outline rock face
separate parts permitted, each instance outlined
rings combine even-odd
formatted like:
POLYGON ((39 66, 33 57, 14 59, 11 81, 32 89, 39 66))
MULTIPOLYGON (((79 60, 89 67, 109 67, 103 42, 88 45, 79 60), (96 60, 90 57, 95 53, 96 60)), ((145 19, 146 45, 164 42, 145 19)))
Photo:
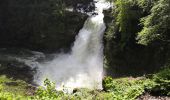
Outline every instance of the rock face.
POLYGON ((13 48, 9 49, 0 49, 0 75, 7 75, 5 76, 10 77, 14 79, 20 79, 25 81, 31 83, 34 77, 34 75, 36 72, 36 66, 38 66, 38 61, 42 61, 45 57, 45 55, 44 54, 39 52, 31 51, 24 49, 20 49, 13 48))
MULTIPOLYGON (((168 61, 169 63, 170 51, 170 44, 168 43, 162 42, 164 43, 159 42, 153 43, 149 45, 145 46, 138 43, 137 42, 136 37, 132 37, 140 31, 140 28, 136 31, 137 28, 140 23, 141 22, 133 21, 135 22, 132 28, 131 29, 133 28, 133 34, 129 41, 123 42, 123 39, 128 37, 124 37, 123 34, 129 34, 126 36, 130 36, 131 33, 132 35, 132 32, 127 33, 129 32, 124 33, 120 31, 120 25, 117 24, 118 17, 117 17, 116 13, 113 8, 113 11, 105 11, 105 22, 107 26, 107 29, 104 36, 105 42, 105 48, 104 52, 105 58, 104 65, 107 69, 107 74, 111 75, 115 77, 133 76, 137 77, 136 76, 153 73, 163 67, 168 61)), ((125 21, 134 22, 131 20, 137 20, 134 18, 130 18, 129 16, 128 20, 123 20, 125 21)), ((131 9, 133 12, 133 14, 135 14, 134 12, 140 11, 140 10, 135 9, 131 9)), ((130 29, 129 27, 126 28, 130 29)))
MULTIPOLYGON (((83 26, 84 23, 87 18, 87 14, 80 13, 78 10, 81 9, 86 10, 83 12, 89 12, 94 9, 92 0, 0 0, 0 75, 6 74, 8 77, 12 77, 16 79, 21 79, 28 82, 32 82, 32 80, 36 71, 36 67, 38 63, 37 59, 38 60, 42 60, 43 56, 41 53, 38 53, 27 51, 27 49, 38 51, 49 52, 55 52, 63 48, 67 51, 73 43, 78 32, 83 26)), ((50 59, 50 57, 47 58, 50 59)))
POLYGON ((38 0, 1 0, 0 3, 0 47, 21 47, 28 48, 34 50, 42 50, 55 51, 60 49, 61 48, 69 48, 71 44, 74 40, 76 34, 83 25, 87 17, 87 15, 79 13, 75 11, 71 12, 64 10, 68 7, 71 7, 75 9, 78 3, 82 3, 87 4, 92 0, 83 1, 85 0, 77 0, 79 1, 71 0, 72 1, 64 0, 44 0, 46 1, 38 0))

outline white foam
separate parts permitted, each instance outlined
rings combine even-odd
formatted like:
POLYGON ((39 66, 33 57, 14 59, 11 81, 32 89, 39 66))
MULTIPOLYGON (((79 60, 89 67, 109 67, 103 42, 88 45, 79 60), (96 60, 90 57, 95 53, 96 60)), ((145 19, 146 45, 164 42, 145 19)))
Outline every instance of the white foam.
POLYGON ((63 54, 63 53, 57 55, 57 56, 54 60, 42 63, 40 65, 38 68, 38 72, 35 76, 35 80, 38 84, 43 85, 43 82, 45 78, 47 78, 54 82, 56 82, 56 88, 61 90, 63 87, 68 89, 79 88, 100 89, 102 89, 103 66, 103 46, 102 41, 103 35, 105 28, 105 24, 103 20, 104 16, 102 12, 102 11, 108 7, 108 4, 104 2, 104 0, 100 1, 98 0, 97 4, 95 2, 96 8, 95 12, 99 13, 96 16, 92 16, 87 19, 85 23, 83 28, 79 31, 79 33, 76 37, 76 39, 72 48, 71 53, 67 54, 63 54))

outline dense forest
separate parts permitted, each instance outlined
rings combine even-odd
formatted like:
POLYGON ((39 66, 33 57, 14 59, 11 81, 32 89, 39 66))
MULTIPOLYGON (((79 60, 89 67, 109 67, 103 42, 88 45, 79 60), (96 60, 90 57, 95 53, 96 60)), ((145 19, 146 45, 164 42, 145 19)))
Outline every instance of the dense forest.
MULTIPOLYGON (((75 88, 72 93, 66 93, 63 91, 56 90, 56 83, 49 79, 44 79, 44 87, 39 86, 33 82, 34 75, 36 72, 36 68, 32 68, 26 63, 22 59, 28 58, 35 59, 31 56, 35 53, 30 52, 33 51, 43 52, 48 60, 54 58, 52 55, 60 52, 65 53, 70 53, 72 47, 74 42, 77 38, 78 33, 82 29, 85 22, 93 11, 95 12, 95 6, 96 0, 39 0, 1 0, 0 3, 0 100, 152 100, 150 99, 159 100, 170 100, 170 24, 170 0, 106 0, 112 4, 111 8, 103 10, 104 16, 104 20, 106 27, 103 38, 104 50, 103 59, 103 63, 105 74, 103 77, 102 84, 103 89, 99 89, 75 88), (21 57, 20 61, 17 59, 9 56, 21 57)), ((35 60, 42 62, 45 59, 39 55, 35 60)), ((92 16, 97 15, 96 13, 92 13, 92 16)))
POLYGON ((119 66, 123 67, 127 72, 121 72, 123 73, 127 73, 128 74, 129 70, 127 69, 134 70, 133 74, 142 74, 150 72, 152 72, 157 69, 158 69, 166 64, 164 63, 168 63, 169 57, 169 23, 169 13, 170 15, 169 8, 169 1, 163 0, 128 0, 126 1, 122 0, 119 0, 115 1, 115 9, 112 10, 113 20, 108 24, 108 29, 105 36, 106 44, 106 53, 105 51, 107 61, 109 65, 107 66, 116 66, 116 71, 122 71, 119 66))

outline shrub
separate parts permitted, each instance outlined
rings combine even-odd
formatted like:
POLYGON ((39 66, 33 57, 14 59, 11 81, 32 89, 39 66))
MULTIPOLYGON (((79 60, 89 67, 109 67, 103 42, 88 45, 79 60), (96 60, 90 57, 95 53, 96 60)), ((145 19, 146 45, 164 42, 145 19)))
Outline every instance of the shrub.
POLYGON ((39 100, 54 100, 59 99, 62 95, 63 97, 64 93, 56 90, 55 87, 55 83, 51 82, 47 79, 44 81, 44 86, 46 87, 39 87, 37 91, 36 92, 36 97, 35 95, 34 99, 39 100))
POLYGON ((111 96, 112 94, 111 98, 113 98, 115 100, 132 100, 136 99, 139 96, 145 92, 145 90, 153 88, 156 85, 154 85, 155 83, 149 79, 144 78, 142 79, 130 79, 130 80, 127 78, 117 79, 113 80, 111 77, 107 77, 103 80, 103 84, 104 90, 111 92, 111 96))
POLYGON ((166 69, 162 70, 159 72, 153 75, 153 81, 155 81, 156 85, 152 90, 152 92, 154 92, 158 93, 162 95, 169 95, 170 97, 170 67, 167 67, 169 68, 164 68, 166 69))

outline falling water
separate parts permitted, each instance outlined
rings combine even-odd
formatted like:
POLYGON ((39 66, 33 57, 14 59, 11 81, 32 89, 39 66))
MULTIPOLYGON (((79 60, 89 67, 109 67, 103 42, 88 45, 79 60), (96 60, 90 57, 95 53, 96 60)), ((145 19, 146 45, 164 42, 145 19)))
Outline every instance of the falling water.
POLYGON ((56 82, 57 86, 56 84, 57 89, 62 89, 64 85, 64 88, 72 88, 70 89, 77 88, 82 88, 97 89, 101 89, 102 87, 103 66, 103 48, 102 41, 103 35, 105 28, 105 24, 103 20, 104 17, 103 10, 108 8, 108 3, 106 3, 102 0, 96 0, 95 6, 96 6, 95 15, 90 16, 86 21, 83 28, 81 29, 76 37, 76 39, 70 53, 68 54, 62 54, 64 53, 57 54, 57 57, 51 61, 46 62, 39 65, 38 70, 38 72, 35 76, 35 82, 36 82, 41 85, 43 84, 43 80, 46 78, 50 79, 51 81, 56 82))

